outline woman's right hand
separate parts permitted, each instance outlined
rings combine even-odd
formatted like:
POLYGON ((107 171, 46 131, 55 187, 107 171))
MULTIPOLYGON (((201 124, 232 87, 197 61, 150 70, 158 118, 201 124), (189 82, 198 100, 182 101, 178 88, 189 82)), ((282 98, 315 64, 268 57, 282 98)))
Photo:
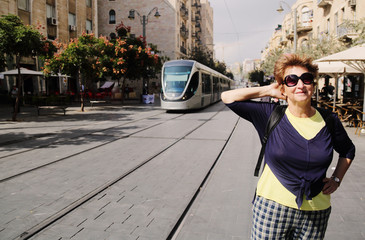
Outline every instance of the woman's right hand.
POLYGON ((269 85, 270 91, 270 96, 276 98, 286 100, 286 96, 284 95, 283 90, 284 86, 276 82, 274 83, 273 83, 269 85))

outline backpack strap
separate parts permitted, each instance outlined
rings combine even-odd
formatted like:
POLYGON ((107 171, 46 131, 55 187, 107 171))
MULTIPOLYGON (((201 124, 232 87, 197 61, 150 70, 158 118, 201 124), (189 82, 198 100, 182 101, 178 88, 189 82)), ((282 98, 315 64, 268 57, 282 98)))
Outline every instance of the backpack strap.
POLYGON ((262 161, 265 151, 266 144, 269 136, 273 130, 278 124, 284 115, 287 107, 286 105, 279 105, 274 108, 274 110, 271 114, 266 125, 264 138, 263 136, 262 141, 262 145, 258 159, 255 169, 254 176, 258 176, 262 162, 262 161))

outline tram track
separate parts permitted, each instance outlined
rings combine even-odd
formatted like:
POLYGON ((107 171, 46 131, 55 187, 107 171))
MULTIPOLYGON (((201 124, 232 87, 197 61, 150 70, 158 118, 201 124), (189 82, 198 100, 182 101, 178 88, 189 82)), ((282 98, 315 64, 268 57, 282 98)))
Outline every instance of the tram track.
MULTIPOLYGON (((33 227, 24 232, 14 239, 19 240, 28 239, 45 229, 54 223, 58 220, 64 217, 93 198, 113 185, 119 182, 157 157, 164 153, 169 149, 181 141, 208 122, 223 110, 222 108, 210 117, 206 119, 199 124, 194 128, 188 132, 181 137, 175 140, 170 144, 155 154, 144 160, 118 176, 94 189, 87 194, 79 198, 72 203, 65 207, 61 210, 42 221, 33 227)), ((136 134, 171 120, 176 119, 180 117, 185 114, 183 114, 168 120, 148 127, 137 131, 119 139, 130 137, 136 134)), ((218 160, 221 152, 205 177, 203 181, 199 188, 204 185, 216 163, 218 160)), ((172 232, 176 232, 176 231, 184 218, 188 210, 186 209, 175 226, 172 232)), ((198 194, 198 190, 194 195, 187 208, 191 207, 198 194)), ((108 144, 107 142, 102 145, 108 144)))
MULTIPOLYGON (((32 172, 51 165, 81 154, 85 153, 98 148, 112 143, 118 140, 128 138, 134 135, 167 122, 173 120, 182 116, 184 114, 180 114, 180 115, 162 122, 157 123, 138 130, 132 133, 118 137, 114 137, 113 139, 95 146, 91 147, 79 152, 72 154, 50 162, 40 165, 7 177, 0 179, 0 183, 5 182, 19 176, 32 172)), ((63 143, 68 141, 71 139, 75 139, 98 133, 101 133, 117 127, 121 127, 129 124, 138 122, 153 117, 160 115, 161 113, 155 115, 140 119, 132 121, 122 124, 110 127, 100 130, 98 130, 84 134, 78 135, 72 138, 66 139, 68 140, 55 141, 26 150, 12 154, 6 156, 0 157, 0 159, 7 157, 16 155, 32 151, 36 149, 45 148, 49 146, 63 143)))

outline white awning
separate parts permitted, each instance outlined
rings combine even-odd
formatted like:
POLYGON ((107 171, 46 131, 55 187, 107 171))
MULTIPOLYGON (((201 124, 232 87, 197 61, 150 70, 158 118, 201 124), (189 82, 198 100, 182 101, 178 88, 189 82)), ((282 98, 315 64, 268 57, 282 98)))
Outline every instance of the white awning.
POLYGON ((104 89, 113 87, 115 83, 115 82, 108 81, 104 83, 100 88, 104 88, 104 89))

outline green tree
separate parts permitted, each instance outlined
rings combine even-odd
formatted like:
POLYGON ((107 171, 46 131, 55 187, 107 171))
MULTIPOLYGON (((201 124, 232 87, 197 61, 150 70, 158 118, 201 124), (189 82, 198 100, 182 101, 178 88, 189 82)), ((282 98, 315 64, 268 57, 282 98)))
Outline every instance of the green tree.
POLYGON ((264 72, 260 70, 255 70, 250 72, 249 73, 249 79, 251 82, 255 82, 259 83, 260 86, 263 86, 269 84, 269 82, 264 81, 264 72))
POLYGON ((288 49, 279 48, 275 48, 269 52, 266 58, 262 64, 261 67, 261 69, 265 74, 267 76, 273 75, 275 62, 277 61, 277 60, 285 51, 286 49, 288 52, 288 49))
POLYGON ((214 61, 212 53, 208 51, 205 51, 201 48, 196 48, 187 58, 187 59, 194 60, 213 69, 222 74, 232 79, 233 79, 233 75, 232 73, 227 71, 226 63, 218 61, 214 61))
POLYGON ((5 67, 8 57, 15 56, 15 64, 18 70, 18 76, 16 85, 19 91, 17 97, 16 96, 15 110, 13 113, 12 120, 16 121, 17 113, 19 109, 19 101, 22 87, 23 83, 22 75, 20 73, 20 62, 23 57, 35 56, 39 56, 44 57, 51 56, 56 49, 52 42, 48 40, 33 26, 23 24, 19 17, 11 14, 7 15, 2 15, 0 19, 0 67, 5 67))
MULTIPOLYGON (((332 36, 327 36, 320 39, 318 38, 310 39, 300 46, 298 48, 296 53, 300 55, 304 55, 310 57, 315 60, 326 56, 332 54, 339 52, 346 49, 346 45, 332 36)), ((273 75, 275 63, 280 56, 285 53, 289 53, 291 52, 289 48, 282 48, 278 47, 270 51, 266 58, 263 62, 260 69, 264 71, 266 76, 273 75)))
POLYGON ((94 34, 88 34, 84 33, 79 38, 70 40, 69 44, 65 45, 62 44, 58 45, 59 48, 57 53, 53 56, 45 60, 44 69, 44 73, 47 75, 60 73, 72 76, 75 76, 78 81, 81 88, 81 111, 84 111, 85 90, 89 87, 91 82, 101 76, 100 71, 96 66, 98 59, 102 54, 103 44, 100 38, 94 38, 94 34))
POLYGON ((305 55, 310 57, 313 59, 318 59, 326 56, 332 54, 339 52, 346 49, 347 48, 345 44, 337 39, 336 37, 332 36, 328 36, 320 39, 318 38, 314 38, 309 40, 304 44, 303 44, 298 48, 297 53, 300 55, 305 55))
POLYGON ((347 29, 352 30, 359 35, 352 40, 352 46, 360 45, 361 44, 365 43, 365 18, 363 18, 357 21, 355 21, 345 20, 345 25, 347 29))
MULTIPOLYGON (((162 64, 161 58, 159 57, 157 47, 153 46, 147 47, 143 38, 130 38, 129 35, 130 28, 121 23, 116 29, 118 37, 110 40, 104 37, 95 38, 93 34, 84 34, 77 39, 73 39, 69 44, 60 46, 58 53, 51 58, 46 60, 44 71, 47 74, 59 72, 70 75, 75 75, 78 77, 80 86, 82 85, 89 86, 92 80, 108 76, 115 80, 122 80, 122 95, 124 98, 125 79, 148 79, 155 76, 161 70, 162 64)), ((83 99, 80 110, 84 110, 83 99)), ((84 95, 82 91, 82 99, 84 95)))

